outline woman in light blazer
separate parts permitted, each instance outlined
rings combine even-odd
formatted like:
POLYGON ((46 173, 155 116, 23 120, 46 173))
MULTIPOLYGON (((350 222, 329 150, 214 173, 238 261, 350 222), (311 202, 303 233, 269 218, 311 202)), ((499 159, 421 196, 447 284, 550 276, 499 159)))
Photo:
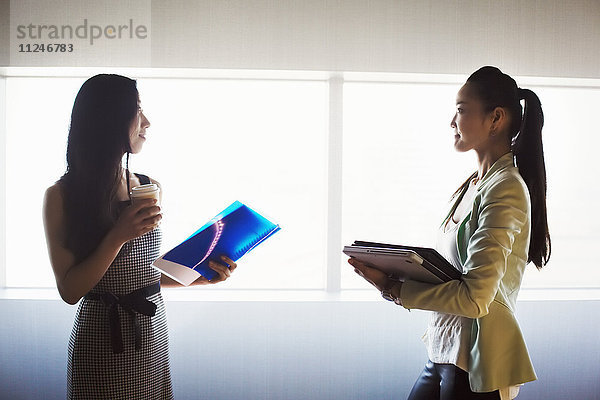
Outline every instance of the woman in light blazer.
POLYGON ((433 311, 430 323, 423 339, 427 348, 429 360, 409 395, 409 400, 428 400, 511 399, 517 396, 519 385, 537 379, 514 313, 525 265, 531 261, 539 268, 546 264, 551 254, 546 212, 546 177, 541 136, 543 117, 540 101, 533 91, 518 88, 515 81, 495 67, 483 67, 471 75, 457 94, 456 112, 450 124, 455 133, 455 149, 462 152, 474 149, 478 158, 478 170, 469 177, 454 194, 451 209, 441 227, 436 249, 464 273, 462 279, 440 284, 432 284, 413 281, 398 282, 391 280, 383 273, 353 259, 349 260, 356 272, 382 292, 383 297, 407 308, 433 311), (523 112, 520 100, 526 105, 523 112))

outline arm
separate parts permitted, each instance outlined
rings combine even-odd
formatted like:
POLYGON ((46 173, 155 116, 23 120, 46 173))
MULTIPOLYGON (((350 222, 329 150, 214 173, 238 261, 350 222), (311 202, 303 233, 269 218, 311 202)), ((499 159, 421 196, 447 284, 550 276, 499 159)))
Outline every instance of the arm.
POLYGON ((351 258, 348 262, 355 267, 355 271, 379 290, 388 288, 394 297, 398 297, 405 308, 431 310, 473 318, 478 318, 487 314, 507 267, 506 263, 516 237, 527 222, 529 206, 527 189, 515 180, 503 180, 493 185, 482 199, 477 229, 470 238, 467 250, 467 259, 464 266, 466 272, 461 281, 455 280, 441 284, 432 284, 407 280, 403 283, 394 283, 385 274, 351 258))
POLYGON ((504 179, 493 184, 482 197, 477 222, 478 226, 470 238, 467 247, 467 257, 464 267, 465 273, 461 281, 456 280, 437 285, 411 281, 407 281, 402 285, 400 296, 404 307, 431 310, 473 318, 480 318, 489 312, 489 306, 495 298, 500 282, 506 271, 508 257, 512 252, 515 239, 521 232, 528 220, 529 202, 526 189, 517 179, 504 179))
POLYGON ((44 197, 43 218, 47 244, 51 263, 54 273, 58 290, 63 300, 70 304, 75 304, 98 283, 116 257, 123 244, 130 240, 154 229, 155 224, 161 219, 160 208, 153 205, 154 200, 148 199, 126 208, 122 213, 115 225, 102 240, 94 251, 82 261, 76 262, 73 252, 66 247, 66 228, 62 194, 60 188, 57 184, 47 189, 44 197))

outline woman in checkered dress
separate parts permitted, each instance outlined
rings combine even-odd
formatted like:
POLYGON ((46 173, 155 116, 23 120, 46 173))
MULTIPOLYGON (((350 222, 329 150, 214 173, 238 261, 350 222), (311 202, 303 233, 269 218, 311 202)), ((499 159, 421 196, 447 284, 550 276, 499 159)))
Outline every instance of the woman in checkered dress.
MULTIPOLYGON (((69 344, 68 399, 173 399, 169 363, 167 322, 160 286, 181 286, 151 267, 151 263, 159 256, 161 235, 158 225, 162 217, 159 203, 153 199, 143 199, 131 204, 129 195, 131 186, 159 183, 141 174, 130 174, 128 167, 129 154, 140 152, 146 139, 146 131, 150 124, 141 109, 135 80, 120 75, 102 75, 93 76, 83 84, 75 100, 71 118, 67 149, 67 172, 54 185, 47 189, 44 201, 44 222, 50 258, 60 295, 69 304, 80 302, 69 344), (122 160, 126 154, 126 168, 122 168, 122 160)), ((201 276, 193 285, 213 284, 227 279, 237 266, 230 258, 222 257, 223 263, 210 264, 219 275, 210 282, 201 276)))

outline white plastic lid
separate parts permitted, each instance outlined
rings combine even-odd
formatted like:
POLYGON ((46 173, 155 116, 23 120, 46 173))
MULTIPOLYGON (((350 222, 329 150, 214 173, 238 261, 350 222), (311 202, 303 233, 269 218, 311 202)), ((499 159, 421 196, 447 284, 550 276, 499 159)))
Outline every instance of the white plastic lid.
POLYGON ((143 185, 137 186, 132 188, 132 196, 138 196, 142 194, 151 193, 157 191, 158 191, 158 186, 155 184, 145 184, 143 185))

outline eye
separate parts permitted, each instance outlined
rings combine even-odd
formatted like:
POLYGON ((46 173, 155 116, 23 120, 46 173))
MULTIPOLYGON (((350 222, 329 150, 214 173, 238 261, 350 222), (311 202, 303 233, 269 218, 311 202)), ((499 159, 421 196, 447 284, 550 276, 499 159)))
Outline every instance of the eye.
POLYGON ((462 114, 464 111, 464 109, 460 107, 457 108, 457 113, 462 114))

